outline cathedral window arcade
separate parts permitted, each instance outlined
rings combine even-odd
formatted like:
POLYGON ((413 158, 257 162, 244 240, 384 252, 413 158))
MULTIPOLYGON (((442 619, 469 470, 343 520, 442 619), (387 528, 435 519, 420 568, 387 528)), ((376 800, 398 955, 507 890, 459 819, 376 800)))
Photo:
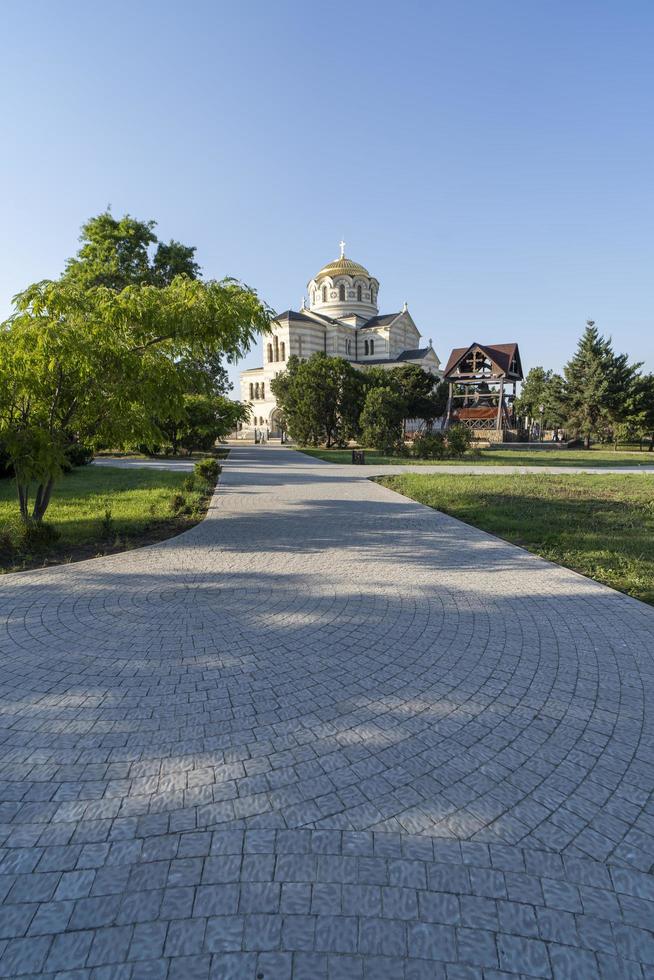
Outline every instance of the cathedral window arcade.
POLYGON ((362 300, 362 286, 358 284, 357 289, 357 301, 361 302, 362 300))
POLYGON ((345 286, 346 285, 342 284, 339 287, 339 301, 341 302, 345 301, 346 295, 345 286))
POLYGON ((322 302, 325 303, 327 302, 327 287, 323 285, 322 290, 322 302))
POLYGON ((274 337, 273 342, 267 344, 267 359, 269 363, 281 361, 285 361, 286 357, 285 344, 284 340, 280 342, 278 338, 274 337))

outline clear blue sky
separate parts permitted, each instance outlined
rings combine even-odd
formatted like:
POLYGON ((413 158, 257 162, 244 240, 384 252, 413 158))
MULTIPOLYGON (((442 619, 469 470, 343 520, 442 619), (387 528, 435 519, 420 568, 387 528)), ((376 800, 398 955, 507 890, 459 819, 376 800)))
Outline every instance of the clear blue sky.
MULTIPOLYGON (((3 48, 0 66, 2 237, 0 248, 0 316, 9 313, 11 296, 33 280, 56 276, 76 247, 80 224, 110 203, 114 213, 157 219, 160 236, 194 244, 206 277, 241 277, 277 309, 298 308, 307 280, 338 252, 337 242, 344 236, 348 254, 379 278, 381 311, 397 311, 405 299, 425 339, 431 337, 440 356, 467 342, 520 342, 524 364, 561 368, 589 316, 622 349, 654 369, 653 43, 654 5, 650 0, 421 0, 341 4, 259 0, 242 3, 152 0, 100 3, 77 0, 7 0, 2 4, 3 48)), ((254 351, 245 366, 260 360, 254 351)))

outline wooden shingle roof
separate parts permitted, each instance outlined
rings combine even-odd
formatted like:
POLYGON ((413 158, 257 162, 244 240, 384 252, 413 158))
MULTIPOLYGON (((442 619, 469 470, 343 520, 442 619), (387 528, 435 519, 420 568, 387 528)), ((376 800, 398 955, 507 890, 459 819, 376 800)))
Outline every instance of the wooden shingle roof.
POLYGON ((485 345, 476 342, 466 347, 452 350, 444 372, 445 380, 453 372, 462 359, 475 348, 481 350, 498 369, 500 373, 513 379, 521 380, 523 376, 519 351, 517 343, 485 345), (510 371, 511 363, 515 357, 516 367, 514 371, 510 371))

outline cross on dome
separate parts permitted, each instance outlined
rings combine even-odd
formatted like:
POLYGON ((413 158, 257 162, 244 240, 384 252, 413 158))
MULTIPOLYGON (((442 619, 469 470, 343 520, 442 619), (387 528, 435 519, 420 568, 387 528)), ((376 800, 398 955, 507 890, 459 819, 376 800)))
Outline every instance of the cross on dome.
POLYGON ((345 241, 341 240, 339 243, 340 251, 340 259, 344 258, 345 247, 346 245, 345 241))

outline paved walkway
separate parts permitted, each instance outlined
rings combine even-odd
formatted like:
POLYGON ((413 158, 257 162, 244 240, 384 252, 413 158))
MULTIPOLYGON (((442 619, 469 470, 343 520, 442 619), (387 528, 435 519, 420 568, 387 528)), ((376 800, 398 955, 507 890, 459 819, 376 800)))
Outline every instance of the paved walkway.
MULTIPOLYGON (((397 475, 408 472, 426 475, 430 473, 451 474, 476 474, 503 475, 536 473, 565 475, 574 474, 631 474, 635 473, 654 475, 654 465, 616 466, 552 466, 524 465, 454 464, 409 464, 367 465, 362 466, 338 465, 339 470, 344 474, 366 479, 380 475, 397 475)), ((182 459, 95 458, 94 465, 115 466, 122 468, 144 467, 154 469, 178 470, 191 471, 195 461, 182 459)), ((265 451, 281 451, 285 453, 285 459, 290 460, 289 450, 272 443, 265 447, 265 451)), ((249 449, 241 445, 239 458, 249 449)), ((337 464, 325 462, 325 465, 333 466, 337 464)), ((233 455, 232 462, 237 458, 233 455)))
POLYGON ((279 448, 235 448, 207 520, 186 534, 156 546, 91 562, 0 578, 0 899, 0 975, 94 980, 226 978, 293 980, 550 977, 654 977, 654 669, 654 609, 552 565, 329 464, 279 448))

